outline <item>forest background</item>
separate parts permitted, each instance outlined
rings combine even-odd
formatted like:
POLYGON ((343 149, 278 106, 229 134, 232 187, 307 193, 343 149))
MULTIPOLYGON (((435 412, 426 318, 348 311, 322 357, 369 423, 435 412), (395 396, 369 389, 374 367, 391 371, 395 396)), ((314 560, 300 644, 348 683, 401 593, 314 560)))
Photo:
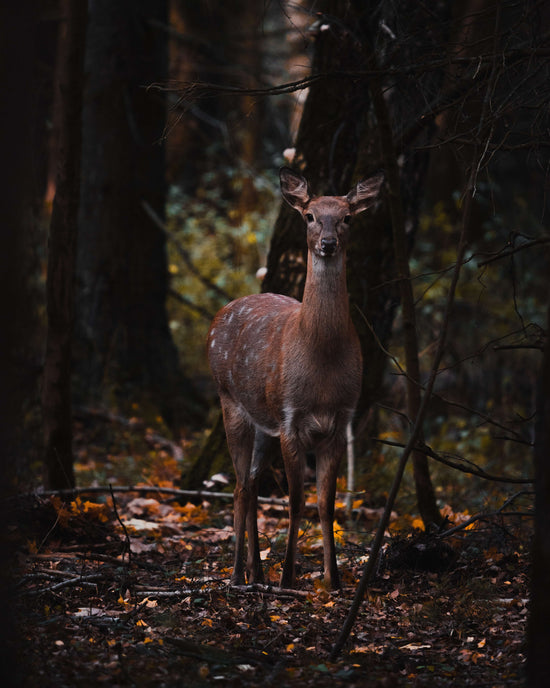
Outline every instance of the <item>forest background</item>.
MULTIPOLYGON (((96 418, 154 430, 173 450, 182 489, 198 490, 211 475, 231 472, 203 346, 208 326, 218 308, 235 297, 263 289, 301 297, 305 276, 305 237, 298 216, 281 204, 276 171, 285 163, 302 171, 317 194, 344 194, 357 179, 383 168, 387 190, 373 213, 354 221, 348 264, 350 300, 365 360, 363 390, 356 417, 354 489, 371 506, 382 506, 412 428, 419 433, 396 508, 412 527, 444 526, 448 514, 528 513, 535 524, 533 595, 540 595, 532 625, 531 648, 545 647, 550 597, 535 584, 550 571, 548 448, 550 375, 545 354, 548 303, 549 21, 549 3, 482 0, 432 3, 340 0, 214 3, 154 0, 34 3, 28 0, 3 13, 4 151, 11 168, 5 183, 1 280, 4 321, 0 355, 2 370, 3 489, 6 495, 104 482, 114 469, 108 446, 83 450, 77 435, 96 418)), ((264 494, 272 494, 283 479, 277 470, 265 481, 264 494)))

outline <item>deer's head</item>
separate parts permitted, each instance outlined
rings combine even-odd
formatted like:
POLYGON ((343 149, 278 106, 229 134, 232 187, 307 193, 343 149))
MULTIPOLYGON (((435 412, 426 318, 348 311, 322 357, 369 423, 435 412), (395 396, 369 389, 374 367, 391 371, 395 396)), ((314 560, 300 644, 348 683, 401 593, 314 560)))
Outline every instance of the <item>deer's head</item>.
POLYGON ((345 196, 312 196, 309 191, 307 180, 303 176, 284 166, 280 171, 280 180, 282 195, 288 204, 302 214, 307 227, 307 243, 309 251, 316 257, 327 258, 333 257, 345 250, 347 242, 350 222, 353 216, 367 209, 374 203, 383 180, 383 174, 378 174, 360 182, 345 196))

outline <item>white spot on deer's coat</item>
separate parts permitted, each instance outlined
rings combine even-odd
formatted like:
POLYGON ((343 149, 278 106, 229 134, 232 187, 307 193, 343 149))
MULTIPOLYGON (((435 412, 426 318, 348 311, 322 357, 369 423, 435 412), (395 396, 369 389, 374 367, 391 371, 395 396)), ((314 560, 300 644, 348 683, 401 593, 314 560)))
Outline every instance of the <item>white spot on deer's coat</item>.
POLYGON ((210 348, 212 348, 213 349, 215 345, 215 341, 217 340, 213 339, 212 339, 210 344, 210 348))

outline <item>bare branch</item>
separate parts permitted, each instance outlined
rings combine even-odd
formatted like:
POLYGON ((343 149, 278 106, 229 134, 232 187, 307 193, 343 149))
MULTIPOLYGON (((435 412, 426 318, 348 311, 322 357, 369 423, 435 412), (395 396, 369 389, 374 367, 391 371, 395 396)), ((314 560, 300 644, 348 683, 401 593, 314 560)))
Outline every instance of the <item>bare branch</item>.
POLYGON ((486 520, 497 517, 514 516, 526 516, 533 517, 535 512, 506 512, 503 510, 521 496, 526 495, 534 495, 534 491, 530 490, 522 490, 515 493, 505 500, 499 509, 491 512, 481 512, 473 516, 466 521, 442 532, 438 534, 438 538, 441 539, 448 537, 460 531, 464 530, 474 523, 481 520, 486 520))
POLYGON ((526 242, 519 245, 510 247, 508 245, 488 258, 477 263, 478 267, 483 267, 498 260, 509 257, 523 250, 531 248, 535 246, 542 245, 550 243, 550 237, 544 237, 544 236, 526 242))
MULTIPOLYGON (((473 462, 461 456, 448 453, 440 454, 424 443, 425 444, 417 444, 416 449, 434 460, 451 468, 486 480, 504 483, 515 484, 534 484, 534 478, 515 478, 504 476, 498 476, 488 473, 482 468, 473 462)), ((372 441, 404 450, 405 446, 401 443, 383 439, 372 437, 372 441)))
POLYGON ((233 298, 227 292, 218 286, 199 271, 194 264, 189 253, 184 248, 154 210, 148 202, 142 201, 142 206, 145 211, 153 221, 175 248, 191 274, 198 278, 201 283, 208 289, 212 290, 221 298, 225 301, 229 301, 233 298))

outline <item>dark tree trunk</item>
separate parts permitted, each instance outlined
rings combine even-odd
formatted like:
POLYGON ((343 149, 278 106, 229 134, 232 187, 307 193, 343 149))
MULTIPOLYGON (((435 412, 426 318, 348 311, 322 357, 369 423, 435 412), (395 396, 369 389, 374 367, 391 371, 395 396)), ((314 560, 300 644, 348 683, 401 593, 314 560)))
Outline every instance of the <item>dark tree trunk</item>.
POLYGON ((14 570, 18 561, 20 543, 7 526, 13 519, 13 502, 7 498, 26 486, 17 481, 22 460, 25 455, 25 409, 30 387, 27 383, 29 342, 34 339, 36 324, 29 281, 28 258, 29 245, 33 243, 32 224, 34 151, 29 133, 33 128, 33 72, 37 37, 36 22, 38 3, 34 0, 23 0, 15 4, 3 2, 0 6, 0 82, 2 86, 2 103, 0 107, 0 143, 4 164, 4 191, 0 209, 0 503, 0 520, 3 526, 0 532, 0 671, 2 685, 8 688, 26 685, 29 678, 27 669, 20 660, 23 640, 17 624, 14 592, 20 574, 14 570))
POLYGON ((550 571, 550 341, 548 337, 550 330, 550 307, 548 312, 547 337, 539 381, 539 390, 534 458, 535 488, 535 533, 532 545, 532 571, 527 638, 527 685, 531 688, 538 688, 548 682, 548 649, 550 645, 550 589, 548 585, 548 579, 550 571))
POLYGON ((53 203, 49 237, 47 301, 48 329, 46 343, 43 389, 43 420, 45 447, 45 484, 48 489, 60 489, 73 487, 75 483, 73 468, 71 403, 72 341, 74 314, 74 280, 80 176, 81 138, 81 118, 84 50, 86 27, 86 5, 79 0, 66 0, 62 4, 64 23, 60 31, 58 67, 60 99, 57 156, 56 192, 53 203))
POLYGON ((168 283, 164 232, 146 210, 152 210, 162 221, 165 201, 164 149, 160 142, 165 122, 165 104, 146 85, 166 78, 166 34, 158 25, 166 23, 166 3, 158 0, 98 0, 91 4, 86 59, 87 86, 84 107, 83 171, 78 261, 78 333, 79 355, 78 383, 79 399, 87 403, 113 401, 128 409, 132 402, 139 402, 141 412, 155 414, 159 411, 175 431, 185 423, 198 420, 197 397, 180 372, 177 354, 169 329, 165 304, 168 283))

